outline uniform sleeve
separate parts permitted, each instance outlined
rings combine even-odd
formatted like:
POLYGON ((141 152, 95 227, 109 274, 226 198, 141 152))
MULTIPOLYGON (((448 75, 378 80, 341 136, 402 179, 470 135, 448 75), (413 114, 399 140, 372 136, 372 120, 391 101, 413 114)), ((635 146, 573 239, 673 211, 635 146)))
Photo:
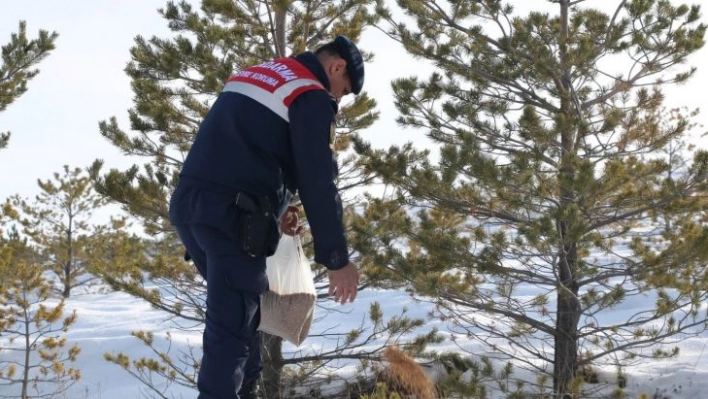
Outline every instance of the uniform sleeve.
POLYGON ((329 144, 329 130, 335 114, 328 92, 315 90, 302 94, 291 104, 289 112, 291 140, 300 197, 313 235, 315 257, 315 261, 332 270, 340 269, 349 263, 348 249, 344 229, 342 203, 334 180, 337 174, 337 164, 329 144))

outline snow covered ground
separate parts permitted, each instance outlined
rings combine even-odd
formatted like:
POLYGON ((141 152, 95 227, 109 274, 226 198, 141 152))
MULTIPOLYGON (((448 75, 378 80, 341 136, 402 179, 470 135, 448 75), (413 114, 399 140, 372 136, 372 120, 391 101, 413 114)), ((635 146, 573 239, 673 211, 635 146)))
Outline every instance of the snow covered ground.
MULTIPOLYGON (((77 310, 78 322, 69 329, 68 338, 70 342, 78 344, 82 350, 76 365, 82 372, 82 379, 71 387, 66 397, 73 399, 91 398, 110 399, 147 398, 151 395, 145 387, 118 366, 105 360, 103 354, 124 352, 132 358, 151 355, 146 347, 130 333, 136 330, 149 330, 155 332, 155 339, 160 345, 166 332, 171 332, 173 351, 193 345, 198 351, 201 338, 199 331, 189 332, 177 330, 165 314, 153 309, 142 301, 123 293, 86 293, 72 296, 67 303, 68 310, 77 310)), ((642 392, 654 399, 695 399, 708 397, 708 333, 679 342, 680 352, 678 357, 667 360, 644 362, 624 370, 627 379, 626 398, 638 398, 642 392)), ((425 318, 429 323, 417 334, 435 326, 445 331, 446 325, 438 319, 429 319, 431 305, 416 301, 403 291, 366 290, 361 293, 354 304, 335 305, 327 301, 331 306, 336 306, 338 311, 317 320, 310 333, 316 334, 333 329, 340 332, 355 328, 367 321, 367 312, 370 304, 375 301, 379 302, 386 318, 398 314, 404 308, 408 309, 407 316, 425 318)), ((461 346, 481 354, 482 348, 476 343, 458 335, 454 343, 447 341, 435 347, 441 350, 450 350, 461 346)), ((311 350, 334 345, 330 340, 319 338, 309 338, 299 349, 286 343, 283 351, 311 350)), ((615 385, 616 368, 609 366, 598 371, 600 382, 609 383, 596 397, 609 393, 615 385)), ((196 392, 173 384, 165 389, 165 396, 172 398, 195 398, 196 392)), ((17 395, 13 388, 0 387, 0 397, 17 395)), ((346 375, 352 375, 357 371, 353 363, 340 370, 346 375)), ((502 398, 501 393, 492 393, 491 398, 502 398)), ((612 317, 621 317, 623 310, 619 310, 612 317)), ((318 309, 319 315, 323 315, 323 310, 318 309)))

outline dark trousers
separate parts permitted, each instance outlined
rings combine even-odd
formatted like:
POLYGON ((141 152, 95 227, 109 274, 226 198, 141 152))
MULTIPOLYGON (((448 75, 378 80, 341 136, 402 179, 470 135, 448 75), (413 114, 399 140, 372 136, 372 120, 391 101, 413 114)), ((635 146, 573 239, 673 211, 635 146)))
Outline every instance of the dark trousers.
POLYGON ((179 236, 197 268, 207 283, 206 318, 203 336, 203 356, 198 378, 199 399, 231 399, 238 398, 237 393, 241 386, 257 379, 262 369, 262 333, 257 330, 260 320, 260 293, 232 288, 236 286, 243 287, 243 278, 248 276, 248 268, 255 268, 265 260, 250 257, 242 252, 237 242, 231 237, 210 226, 200 225, 176 225, 179 236))

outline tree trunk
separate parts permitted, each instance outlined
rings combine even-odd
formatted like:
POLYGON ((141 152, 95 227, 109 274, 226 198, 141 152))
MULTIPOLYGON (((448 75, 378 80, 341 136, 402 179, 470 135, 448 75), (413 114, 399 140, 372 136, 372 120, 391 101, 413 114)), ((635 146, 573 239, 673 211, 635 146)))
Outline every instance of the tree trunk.
POLYGON ((263 391, 266 399, 274 399, 281 398, 281 378, 284 361, 282 354, 282 345, 283 339, 276 336, 264 333, 263 357, 263 391))
POLYGON ((578 365, 578 345, 577 326, 579 318, 580 308, 578 297, 578 287, 575 277, 577 265, 575 244, 563 248, 564 253, 559 262, 559 274, 560 282, 557 297, 557 315, 555 337, 555 349, 553 383, 553 388, 557 398, 564 399, 569 399, 574 397, 570 390, 578 365))
POLYGON ((69 217, 67 233, 67 257, 66 261, 63 266, 64 278, 64 286, 62 294, 63 298, 69 298, 71 290, 71 278, 73 259, 73 217, 70 215, 69 217))
POLYGON ((286 29, 286 13, 287 9, 284 4, 278 4, 281 2, 276 2, 274 8, 275 6, 275 35, 276 53, 278 57, 286 57, 286 37, 285 33, 286 29))
POLYGON ((562 151, 559 171, 560 193, 560 217, 557 223, 560 245, 557 268, 558 277, 557 292, 557 307, 553 380, 553 389, 556 397, 562 399, 570 399, 575 397, 573 383, 578 365, 578 343, 577 326, 581 309, 578 297, 578 279, 577 238, 574 229, 576 195, 575 179, 576 137, 578 133, 574 122, 580 117, 572 84, 570 70, 567 60, 567 51, 569 12, 569 0, 560 0, 561 14, 561 30, 559 40, 559 52, 562 74, 559 80, 562 116, 559 123, 562 151))
POLYGON ((71 267, 69 262, 67 262, 63 267, 64 276, 63 277, 63 285, 64 285, 62 294, 63 298, 68 298, 70 297, 71 289, 71 267))
MULTIPOLYGON (((23 399, 28 399, 28 394, 30 365, 30 355, 32 351, 32 344, 30 338, 30 323, 26 322, 24 324, 24 337, 25 342, 24 351, 23 378, 22 377, 21 398, 23 399)), ((30 316, 27 309, 25 307, 24 312, 24 320, 27 321, 31 320, 30 316)))

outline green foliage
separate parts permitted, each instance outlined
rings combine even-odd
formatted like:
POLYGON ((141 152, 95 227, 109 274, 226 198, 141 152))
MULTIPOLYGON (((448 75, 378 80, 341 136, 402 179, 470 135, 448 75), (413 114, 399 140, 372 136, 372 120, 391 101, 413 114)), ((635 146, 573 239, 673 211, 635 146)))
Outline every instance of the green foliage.
POLYGON ((692 111, 665 108, 662 87, 688 80, 696 70, 685 65, 690 55, 703 47, 706 25, 700 22, 700 8, 659 0, 622 2, 609 12, 590 8, 592 2, 553 2, 547 10, 518 15, 503 1, 454 1, 402 0, 397 3, 410 25, 381 3, 378 11, 387 24, 387 33, 412 55, 432 62, 437 68, 429 77, 407 77, 391 83, 401 126, 421 128, 436 147, 435 153, 419 150, 406 142, 381 151, 357 139, 354 149, 366 157, 367 168, 398 191, 386 200, 370 199, 353 224, 358 236, 353 243, 372 272, 408 286, 415 293, 439 298, 441 317, 452 320, 457 332, 481 339, 494 351, 539 374, 550 373, 555 395, 578 388, 575 369, 621 351, 627 363, 640 355, 672 356, 673 349, 651 353, 642 350, 680 332, 699 332, 705 328, 706 314, 699 306, 706 298, 706 173, 708 152, 685 144, 694 128, 692 111), (656 303, 620 324, 602 325, 596 316, 641 295, 651 295, 656 303), (520 289, 534 288, 531 299, 520 289))
MULTIPOLYGON (((68 166, 64 166, 62 173, 54 173, 53 180, 38 180, 40 194, 31 202, 16 196, 12 198, 13 206, 18 210, 13 218, 22 228, 22 232, 27 235, 41 253, 41 263, 55 274, 62 287, 61 291, 65 299, 69 297, 72 289, 89 283, 95 279, 89 273, 98 273, 90 260, 91 256, 103 248, 94 249, 93 242, 97 234, 109 226, 90 225, 90 221, 94 213, 105 205, 106 201, 94 192, 92 182, 84 171, 78 168, 72 169, 68 166)), ((116 228, 124 228, 124 220, 116 219, 112 222, 116 228)))
POLYGON ((523 393, 523 384, 510 383, 512 380, 513 368, 510 362, 498 371, 490 358, 483 356, 476 360, 458 353, 450 352, 437 355, 434 359, 437 363, 442 365, 446 371, 446 377, 437 384, 444 398, 458 396, 480 399, 489 398, 489 389, 493 386, 500 392, 506 394, 508 398, 513 398, 523 393))
MULTIPOLYGON (((0 245, 0 292, 3 290, 5 278, 11 271, 12 262, 11 249, 4 245, 0 245)), ((10 219, 12 217, 16 215, 16 213, 9 201, 5 201, 0 208, 0 237, 5 237, 5 231, 6 225, 10 219)))
POLYGON ((385 383, 379 382, 381 383, 377 383, 374 392, 370 395, 365 395, 361 396, 361 399, 402 399, 400 395, 394 391, 390 393, 388 388, 385 383))
POLYGON ((205 286, 195 267, 190 263, 183 261, 183 248, 170 236, 159 236, 152 238, 143 238, 127 232, 123 229, 116 228, 103 232, 92 239, 92 247, 103 248, 92 254, 91 258, 100 273, 101 278, 113 289, 122 291, 145 300, 154 307, 180 319, 190 325, 203 322, 205 317, 205 286))
MULTIPOLYGON (((2 62, 0 66, 0 112, 6 110, 9 105, 27 91, 27 83, 39 73, 39 69, 32 69, 40 62, 55 48, 54 43, 58 36, 56 32, 49 33, 43 30, 39 31, 38 38, 31 40, 27 37, 26 21, 20 21, 18 32, 11 34, 10 42, 2 46, 2 62)), ((0 149, 4 148, 8 143, 10 136, 9 132, 0 132, 0 149)))
POLYGON ((0 386, 4 385, 3 392, 7 394, 16 391, 15 397, 27 398, 57 395, 81 377, 80 371, 70 366, 76 359, 81 349, 76 345, 70 345, 64 335, 76 321, 78 315, 74 312, 65 316, 63 299, 57 301, 51 298, 51 284, 45 279, 42 265, 38 261, 36 254, 18 234, 11 234, 0 239, 0 250, 2 254, 2 262, 12 267, 12 273, 4 274, 0 291, 0 333, 3 337, 2 358, 0 362, 0 386))
POLYGON ((163 343, 166 349, 158 350, 152 332, 136 331, 131 334, 138 339, 146 346, 152 350, 154 357, 142 357, 133 361, 126 353, 104 353, 104 359, 121 367, 132 376, 143 383, 156 397, 170 399, 165 393, 170 384, 174 383, 190 387, 196 387, 196 381, 199 365, 192 347, 188 347, 186 351, 181 351, 176 355, 170 352, 172 337, 168 332, 163 343), (162 381, 167 381, 167 385, 159 388, 155 385, 158 378, 162 381))

